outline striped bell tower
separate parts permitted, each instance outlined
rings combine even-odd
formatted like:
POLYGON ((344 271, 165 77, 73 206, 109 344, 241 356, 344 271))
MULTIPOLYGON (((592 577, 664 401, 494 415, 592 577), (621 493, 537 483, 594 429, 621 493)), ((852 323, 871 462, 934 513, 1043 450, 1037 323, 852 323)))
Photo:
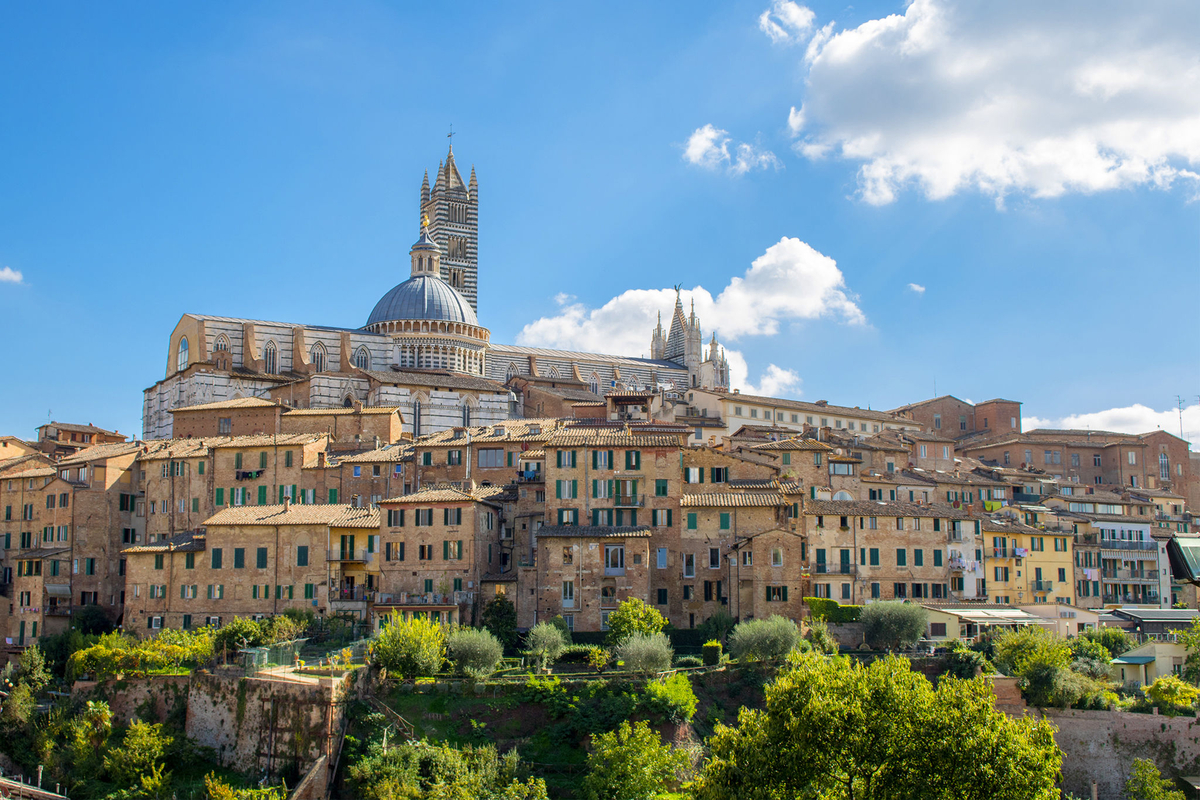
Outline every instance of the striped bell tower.
POLYGON ((475 171, 472 166, 469 183, 464 182, 457 168, 451 144, 446 160, 440 163, 432 188, 426 173, 421 190, 420 217, 429 220, 429 235, 441 250, 440 276, 468 300, 473 310, 478 313, 477 297, 478 273, 478 189, 475 171))

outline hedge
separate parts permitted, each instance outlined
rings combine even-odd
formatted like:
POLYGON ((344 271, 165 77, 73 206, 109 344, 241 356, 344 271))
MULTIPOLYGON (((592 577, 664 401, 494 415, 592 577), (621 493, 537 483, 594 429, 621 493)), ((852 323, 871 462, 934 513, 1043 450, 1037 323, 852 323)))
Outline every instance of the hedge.
POLYGON ((863 606, 849 605, 843 606, 833 600, 813 597, 806 597, 803 602, 810 608, 813 618, 825 621, 832 624, 843 624, 859 622, 863 606))

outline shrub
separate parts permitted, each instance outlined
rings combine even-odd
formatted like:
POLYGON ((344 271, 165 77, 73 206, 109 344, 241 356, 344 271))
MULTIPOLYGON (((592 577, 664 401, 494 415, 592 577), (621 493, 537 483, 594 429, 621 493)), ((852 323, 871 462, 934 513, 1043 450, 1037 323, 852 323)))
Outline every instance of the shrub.
POLYGON ((215 633, 214 646, 216 650, 236 652, 246 648, 257 647, 267 643, 267 638, 260 623, 251 618, 235 617, 224 625, 215 633))
POLYGON ((1071 670, 1094 680, 1105 680, 1109 677, 1110 671, 1110 667, 1107 658, 1107 651, 1105 651, 1105 659, 1104 661, 1086 657, 1078 658, 1071 664, 1071 670))
POLYGON ((730 654, 739 661, 768 660, 781 659, 794 649, 800 639, 799 630, 795 621, 776 615, 763 619, 753 619, 738 624, 730 636, 730 654))
POLYGON ((1087 659, 1093 661, 1099 662, 1105 665, 1111 662, 1111 657, 1106 647, 1096 640, 1083 637, 1076 637, 1068 640, 1068 644, 1072 655, 1075 660, 1087 659))
POLYGON ((962 679, 970 679, 975 677, 977 673, 986 670, 988 663, 982 653, 969 649, 957 640, 950 651, 943 657, 942 663, 945 670, 945 674, 962 679))
POLYGON ((710 640, 705 643, 702 647, 702 656, 703 664, 707 666, 715 666, 720 664, 723 649, 720 641, 710 640))
POLYGON ((681 668, 691 668, 703 666, 703 661, 701 657, 690 655, 676 658, 675 662, 675 666, 681 668))
POLYGON ((688 722, 694 716, 697 705, 697 699, 687 675, 676 673, 668 677, 650 682, 646 685, 644 703, 646 708, 653 713, 661 714, 677 724, 688 722))
POLYGON ((707 640, 714 640, 718 642, 724 642, 736 623, 728 611, 723 607, 719 607, 713 614, 700 625, 698 629, 702 637, 707 640))
POLYGON ((1116 657, 1131 649, 1135 646, 1135 642, 1123 629, 1115 627, 1106 627, 1097 629, 1091 629, 1083 632, 1080 637, 1086 639, 1097 642, 1105 647, 1111 657, 1116 657))
POLYGON ((1031 705, 1039 707, 1056 707, 1065 708, 1079 705, 1088 697, 1103 690, 1103 686, 1091 679, 1065 668, 1040 660, 1027 667, 1023 675, 1024 692, 1027 702, 1031 705))
POLYGON ((670 668, 673 657, 673 650, 666 635, 659 633, 650 634, 640 633, 632 633, 614 649, 616 660, 623 662, 627 670, 646 673, 664 671, 670 668))
POLYGON ((503 647, 494 635, 486 630, 463 628, 451 634, 447 640, 447 651, 450 659, 460 673, 478 680, 484 679, 494 673, 497 665, 503 657, 503 647))
POLYGON ((571 645, 573 642, 572 632, 565 619, 559 614, 547 621, 560 631, 565 645, 571 645))
POLYGON ((549 623, 541 622, 534 626, 528 633, 526 637, 526 646, 529 652, 543 668, 555 662, 565 647, 566 643, 559 628, 549 623))
POLYGON ((803 602, 809 607, 812 619, 818 619, 833 624, 847 624, 860 621, 863 606, 849 605, 841 605, 836 601, 824 598, 806 597, 803 602))
POLYGON ((649 800, 661 794, 668 784, 674 781, 687 762, 686 755, 661 742, 658 734, 643 720, 633 725, 624 720, 617 729, 593 737, 594 752, 588 754, 588 773, 583 781, 583 795, 590 800, 649 800))
POLYGON ((517 623, 517 614, 514 604, 504 595, 496 595, 485 606, 482 613, 482 621, 483 627, 492 633, 505 649, 511 652, 517 647, 518 640, 517 623))
POLYGON ((624 601, 609 615, 607 643, 611 646, 616 646, 630 636, 636 634, 654 635, 659 633, 667 626, 667 621, 658 610, 634 596, 624 601))
POLYGON ((864 608, 861 615, 866 643, 874 648, 894 650, 913 646, 923 635, 926 627, 927 611, 920 606, 901 602, 890 601, 873 603, 864 608))
POLYGON ((598 673, 603 671, 608 664, 610 659, 610 653, 602 647, 594 646, 588 646, 588 657, 587 662, 590 667, 597 670, 598 673))
POLYGON ((589 656, 592 646, 581 644, 567 644, 556 659, 558 663, 572 663, 583 664, 588 663, 589 656))
POLYGON ((1028 669, 1035 664, 1043 664, 1064 670, 1072 663, 1070 646, 1058 635, 1035 626, 1027 626, 1016 630, 1004 632, 995 639, 993 645, 994 651, 993 664, 1006 675, 1025 677, 1028 669))
POLYGON ((1193 707, 1200 696, 1200 690, 1186 683, 1174 675, 1163 675, 1144 689, 1147 698, 1153 705, 1158 706, 1166 715, 1173 715, 1179 712, 1193 707))
POLYGON ((440 624, 424 617, 392 622, 379 633, 374 644, 372 658, 385 672, 397 674, 408 680, 435 675, 441 668, 444 657, 446 642, 446 632, 440 624))
POLYGON ((839 645, 830 632, 825 620, 813 618, 809 624, 809 629, 805 635, 805 640, 809 642, 815 651, 825 654, 835 654, 839 652, 839 645))
POLYGON ((1131 800, 1185 800, 1184 793, 1175 789, 1171 781, 1163 778, 1156 764, 1152 760, 1136 758, 1133 763, 1129 778, 1127 780, 1125 790, 1127 797, 1131 800))

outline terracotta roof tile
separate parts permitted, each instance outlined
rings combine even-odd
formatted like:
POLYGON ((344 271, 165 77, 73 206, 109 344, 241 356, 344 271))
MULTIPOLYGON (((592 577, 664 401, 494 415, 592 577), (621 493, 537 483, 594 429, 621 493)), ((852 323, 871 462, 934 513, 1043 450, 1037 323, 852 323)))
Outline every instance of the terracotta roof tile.
POLYGON ((288 408, 282 402, 255 397, 244 397, 180 407, 169 411, 171 414, 198 411, 203 411, 229 409, 261 408, 277 407, 288 408))
POLYGON ((880 516, 969 519, 973 518, 969 511, 942 504, 921 504, 897 501, 843 501, 805 500, 803 510, 806 515, 825 515, 880 516))
POLYGON ((312 505, 302 504, 285 505, 243 506, 224 509, 205 521, 207 527, 245 525, 327 525, 331 527, 376 528, 380 527, 380 515, 378 509, 340 504, 312 505))
POLYGON ((537 538, 564 537, 562 538, 648 538, 652 535, 649 527, 583 526, 573 525, 555 525, 553 526, 544 526, 537 531, 537 538))
POLYGON ((776 507, 786 505, 786 501, 782 494, 762 492, 709 492, 697 494, 685 494, 680 499, 681 507, 728 507, 732 508, 741 507, 776 507))

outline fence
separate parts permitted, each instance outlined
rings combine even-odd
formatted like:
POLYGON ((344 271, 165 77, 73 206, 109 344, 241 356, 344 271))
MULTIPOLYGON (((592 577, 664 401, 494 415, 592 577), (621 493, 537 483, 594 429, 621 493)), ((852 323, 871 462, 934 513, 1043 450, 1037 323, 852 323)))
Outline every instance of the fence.
POLYGON ((239 652, 243 669, 247 677, 291 667, 299 660, 299 653, 308 639, 298 639, 290 641, 278 643, 271 645, 244 649, 239 652))

